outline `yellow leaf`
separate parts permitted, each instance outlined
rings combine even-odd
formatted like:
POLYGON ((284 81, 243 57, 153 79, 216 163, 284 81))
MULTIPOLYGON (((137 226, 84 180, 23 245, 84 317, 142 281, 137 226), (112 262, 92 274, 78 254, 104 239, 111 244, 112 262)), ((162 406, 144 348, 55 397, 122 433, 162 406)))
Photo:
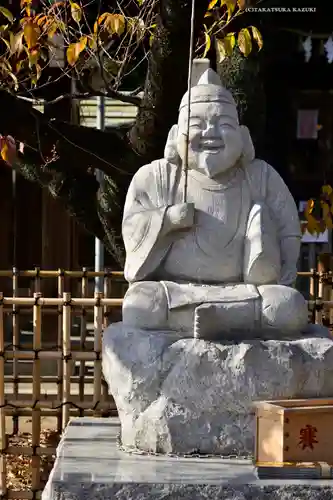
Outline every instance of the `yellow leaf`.
POLYGON ((149 45, 151 48, 154 41, 154 33, 151 33, 149 39, 149 45))
POLYGON ((325 185, 323 186, 322 187, 322 193, 330 197, 333 193, 333 188, 329 185, 325 185))
POLYGON ((97 32, 99 26, 103 26, 110 34, 116 34, 120 35, 124 32, 125 28, 125 19, 123 15, 117 14, 113 14, 106 12, 101 15, 97 20, 94 26, 94 32, 97 32))
POLYGON ((90 36, 88 40, 88 45, 91 50, 95 50, 97 49, 97 45, 96 34, 94 34, 90 36))
POLYGON ((217 52, 219 56, 219 62, 222 62, 226 57, 230 57, 234 48, 236 42, 235 35, 234 33, 231 33, 227 35, 222 39, 217 39, 217 52))
POLYGON ((311 200, 308 200, 304 211, 304 214, 306 218, 311 214, 314 208, 315 204, 314 200, 313 199, 309 199, 311 200))
POLYGON ((31 15, 31 10, 32 0, 21 0, 20 4, 22 9, 25 5, 26 6, 25 8, 27 16, 30 17, 31 15))
POLYGON ((237 1, 235 0, 222 0, 222 4, 224 4, 227 6, 227 10, 228 14, 227 22, 229 22, 234 11, 236 6, 237 1))
POLYGON ((22 9, 24 6, 25 5, 30 5, 32 4, 32 0, 21 0, 20 5, 22 9))
POLYGON ((58 29, 57 23, 56 22, 52 22, 47 28, 47 34, 49 39, 53 39, 53 38, 56 33, 58 29))
POLYGON ((211 48, 211 39, 206 30, 204 34, 205 36, 205 49, 203 54, 203 58, 204 58, 208 55, 207 54, 211 48))
POLYGON ((30 68, 32 68, 34 66, 36 66, 40 56, 40 52, 38 50, 34 49, 35 50, 31 50, 28 55, 29 63, 30 68))
POLYGON ((110 14, 106 17, 105 22, 105 28, 112 34, 122 35, 125 29, 125 17, 119 14, 110 14))
POLYGON ((29 49, 30 49, 34 48, 37 44, 40 32, 39 29, 38 25, 33 22, 34 21, 30 21, 25 24, 23 29, 24 35, 28 48, 29 49))
POLYGON ((250 33, 248 29, 244 28, 239 32, 238 37, 238 45, 240 50, 246 58, 249 55, 252 49, 252 42, 250 33))
POLYGON ((328 229, 332 229, 333 228, 333 224, 331 212, 329 205, 325 202, 321 201, 321 206, 323 214, 323 221, 324 221, 326 226, 328 229))
POLYGON ((220 63, 225 59, 227 55, 226 50, 223 39, 217 39, 216 44, 217 56, 218 54, 219 59, 219 63, 220 63))
POLYGON ((243 10, 245 9, 247 4, 246 0, 237 0, 237 3, 239 10, 243 10))
POLYGON ((210 10, 214 8, 219 1, 220 0, 211 0, 208 6, 208 10, 210 10))
POLYGON ((319 224, 317 220, 311 215, 309 215, 307 221, 307 228, 308 232, 312 235, 319 234, 321 233, 321 229, 319 224))
POLYGON ((10 34, 10 49, 12 54, 13 54, 17 53, 18 55, 22 52, 23 48, 23 31, 20 32, 15 34, 11 33, 10 34))
POLYGON ((9 158, 9 148, 7 143, 4 139, 4 141, 1 141, 1 158, 6 162, 8 162, 9 158))
POLYGON ((262 36, 260 32, 255 26, 251 26, 252 34, 252 35, 258 46, 258 49, 261 50, 263 46, 263 40, 262 36))
POLYGON ((235 33, 230 33, 224 37, 223 41, 226 51, 227 56, 231 56, 236 43, 235 33))
POLYGON ((82 52, 86 47, 87 43, 87 37, 83 35, 78 42, 72 44, 71 43, 67 49, 67 59, 68 63, 72 66, 76 63, 79 57, 82 52))
POLYGON ((71 15, 74 21, 78 24, 80 23, 82 16, 82 10, 79 4, 72 2, 70 2, 71 10, 71 15))
POLYGON ((14 17, 10 11, 7 8, 3 7, 0 6, 0 12, 11 24, 14 20, 14 17))

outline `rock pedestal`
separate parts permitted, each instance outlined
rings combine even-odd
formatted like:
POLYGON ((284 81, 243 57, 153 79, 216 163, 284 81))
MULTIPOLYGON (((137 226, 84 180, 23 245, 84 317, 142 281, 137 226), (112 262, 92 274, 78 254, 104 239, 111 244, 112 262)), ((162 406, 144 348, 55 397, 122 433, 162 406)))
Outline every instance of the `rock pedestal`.
POLYGON ((121 322, 110 326, 104 333, 103 346, 103 369, 105 377, 118 409, 121 426, 122 444, 129 449, 133 447, 152 452, 184 454, 193 453, 247 456, 253 454, 254 430, 253 402, 257 400, 324 397, 333 396, 333 340, 326 338, 305 338, 296 341, 254 340, 238 343, 220 343, 188 338, 181 339, 171 332, 152 332, 125 327, 121 322))

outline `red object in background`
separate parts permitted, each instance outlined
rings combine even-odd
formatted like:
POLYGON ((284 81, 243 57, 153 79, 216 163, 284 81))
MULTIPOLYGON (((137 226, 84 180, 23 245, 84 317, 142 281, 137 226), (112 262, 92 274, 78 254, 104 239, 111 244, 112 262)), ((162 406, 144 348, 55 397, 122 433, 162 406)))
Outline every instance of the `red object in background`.
POLYGON ((297 139, 318 139, 318 114, 319 114, 317 109, 299 109, 297 116, 297 139))
POLYGON ((12 166, 13 163, 16 157, 17 152, 15 139, 11 136, 1 136, 0 134, 0 154, 2 159, 3 159, 6 164, 12 166))

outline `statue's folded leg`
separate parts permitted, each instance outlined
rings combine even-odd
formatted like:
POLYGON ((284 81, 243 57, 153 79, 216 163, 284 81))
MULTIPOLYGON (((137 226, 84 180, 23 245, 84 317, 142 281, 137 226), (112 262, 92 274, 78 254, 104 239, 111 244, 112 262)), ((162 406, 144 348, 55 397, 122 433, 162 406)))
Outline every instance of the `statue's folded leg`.
POLYGON ((123 323, 133 327, 151 330, 171 330, 180 332, 184 332, 184 336, 193 337, 193 329, 195 304, 169 311, 167 298, 164 287, 160 282, 148 281, 131 284, 125 296, 122 309, 123 323))
MULTIPOLYGON (((195 320, 194 337, 209 340, 232 339, 239 335, 251 338, 255 337, 264 338, 298 338, 301 333, 306 331, 308 323, 308 314, 307 303, 301 294, 295 289, 280 285, 264 285, 258 287, 258 297, 250 299, 231 302, 218 302, 202 304, 195 309, 195 320)), ((242 285, 240 285, 240 297, 242 285)))

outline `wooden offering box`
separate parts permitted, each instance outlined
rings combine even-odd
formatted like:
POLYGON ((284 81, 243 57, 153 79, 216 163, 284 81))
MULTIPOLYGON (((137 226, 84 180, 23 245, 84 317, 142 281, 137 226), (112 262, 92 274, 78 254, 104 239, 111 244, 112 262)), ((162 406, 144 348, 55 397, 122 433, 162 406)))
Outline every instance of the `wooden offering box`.
POLYGON ((256 440, 255 463, 258 467, 281 467, 294 464, 319 462, 333 464, 333 399, 301 399, 297 400, 288 400, 268 401, 256 403, 256 440))

